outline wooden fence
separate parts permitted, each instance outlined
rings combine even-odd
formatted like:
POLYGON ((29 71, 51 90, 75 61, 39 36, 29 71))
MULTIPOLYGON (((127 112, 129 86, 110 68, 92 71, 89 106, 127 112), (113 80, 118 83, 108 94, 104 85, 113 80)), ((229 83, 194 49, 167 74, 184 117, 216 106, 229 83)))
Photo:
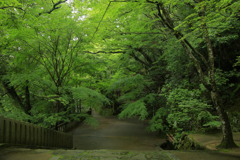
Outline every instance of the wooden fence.
POLYGON ((57 130, 61 132, 67 132, 71 130, 77 126, 80 124, 78 123, 82 123, 82 120, 78 120, 80 121, 66 122, 68 123, 62 123, 57 126, 57 130))
POLYGON ((0 143, 12 144, 17 145, 37 146, 46 147, 67 148, 72 148, 73 146, 73 139, 72 135, 66 133, 40 127, 39 126, 24 122, 21 122, 14 120, 6 118, 0 116, 0 143))

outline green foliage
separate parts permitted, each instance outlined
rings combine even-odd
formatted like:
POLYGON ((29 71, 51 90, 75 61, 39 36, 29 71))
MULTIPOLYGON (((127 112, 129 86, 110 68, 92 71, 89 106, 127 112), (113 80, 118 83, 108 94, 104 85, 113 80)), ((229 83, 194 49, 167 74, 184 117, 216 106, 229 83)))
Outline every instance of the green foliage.
POLYGON ((150 124, 149 129, 152 131, 159 131, 168 132, 168 127, 166 119, 166 117, 168 114, 168 109, 164 107, 161 107, 161 109, 160 107, 150 121, 150 124))
POLYGON ((111 108, 104 108, 99 111, 100 115, 107 117, 114 115, 113 114, 113 109, 111 108))
POLYGON ((148 115, 148 114, 145 103, 144 104, 143 100, 138 100, 138 101, 130 103, 125 106, 122 107, 124 107, 123 111, 119 114, 119 118, 126 118, 139 117, 140 120, 145 120, 148 115))
POLYGON ((235 132, 239 132, 240 130, 240 126, 239 128, 240 124, 240 117, 239 119, 240 115, 240 111, 237 109, 234 110, 234 111, 230 113, 231 122, 233 131, 235 132))
POLYGON ((142 120, 147 118, 149 114, 147 105, 153 102, 154 101, 154 97, 152 94, 144 95, 146 86, 150 85, 152 83, 150 83, 141 75, 137 75, 133 76, 120 79, 112 84, 109 88, 109 92, 119 91, 122 94, 116 100, 124 105, 121 106, 122 110, 120 114, 119 113, 119 118, 123 118, 138 117, 142 120))
MULTIPOLYGON (((207 28, 208 33, 214 52, 216 69, 214 75, 223 103, 232 114, 236 109, 231 107, 239 96, 239 74, 237 70, 240 64, 239 55, 239 1, 223 0, 216 1, 212 0, 195 2, 191 0, 178 1, 170 0, 155 1, 163 5, 169 17, 156 9, 156 3, 149 3, 144 0, 136 2, 109 2, 109 0, 83 1, 75 1, 71 3, 63 3, 57 6, 58 9, 51 11, 53 5, 57 0, 52 1, 32 0, 25 1, 11 0, 6 1, 0 0, 0 81, 8 83, 16 93, 20 101, 26 107, 27 98, 29 98, 31 107, 28 113, 19 108, 19 104, 15 104, 14 100, 6 96, 7 92, 3 85, 0 89, 0 94, 5 96, 0 97, 1 105, 0 114, 15 119, 28 120, 50 128, 59 122, 66 122, 84 117, 87 124, 96 124, 95 120, 85 114, 91 107, 104 113, 119 113, 120 118, 138 117, 140 120, 151 118, 150 129, 154 131, 174 132, 179 133, 183 131, 198 130, 212 128, 219 128, 220 124, 214 110, 211 109, 211 102, 208 88, 201 83, 199 75, 196 70, 196 62, 189 59, 186 50, 192 48, 191 52, 197 60, 205 75, 205 79, 209 82, 209 66, 205 64, 201 56, 208 58, 206 39, 203 38, 207 28), (168 21, 171 28, 163 23, 164 19, 168 21), (158 14, 163 14, 163 20, 158 14), (182 43, 190 45, 184 47, 182 43)), ((232 123, 237 131, 238 119, 238 113, 232 116, 232 123)))
POLYGON ((175 137, 174 135, 174 140, 173 144, 175 149, 180 150, 197 150, 201 149, 200 150, 204 148, 201 146, 191 138, 187 135, 187 133, 182 132, 180 133, 176 133, 175 137))
POLYGON ((0 115, 4 117, 8 117, 9 118, 23 121, 27 121, 31 119, 31 117, 22 111, 21 108, 17 108, 13 106, 15 105, 14 103, 9 97, 5 96, 3 97, 1 97, 0 102, 0 115))
POLYGON ((104 105, 109 103, 109 101, 105 96, 98 92, 88 88, 82 87, 76 87, 78 88, 73 88, 71 89, 73 96, 74 99, 76 100, 80 100, 82 102, 82 106, 85 108, 96 108, 96 109, 103 106, 104 105))
POLYGON ((209 122, 203 125, 205 127, 215 128, 219 128, 221 126, 221 122, 217 121, 212 121, 210 122, 209 122))
POLYGON ((85 116, 85 120, 83 122, 84 124, 95 127, 99 126, 99 123, 94 117, 90 116, 85 116))
POLYGON ((111 85, 109 89, 110 91, 112 90, 121 89, 122 92, 128 92, 136 89, 137 91, 135 92, 141 91, 144 87, 144 86, 146 83, 146 81, 145 81, 143 76, 138 74, 136 75, 124 78, 119 79, 111 85))
POLYGON ((218 121, 218 117, 211 114, 210 110, 210 106, 206 104, 206 102, 200 100, 201 93, 200 90, 190 90, 179 88, 170 91, 162 95, 162 96, 166 97, 167 102, 167 106, 162 106, 156 113, 156 115, 152 118, 151 123, 150 129, 154 131, 159 130, 166 132, 173 132, 173 133, 192 130, 200 130, 204 127, 208 127, 217 128, 220 126, 220 122, 218 121))
MULTIPOLYGON (((101 62, 97 55, 85 54, 84 48, 90 47, 86 43, 90 37, 88 36, 90 31, 84 27, 89 25, 78 18, 84 16, 85 12, 88 8, 75 8, 75 12, 72 12, 73 8, 72 4, 63 3, 51 11, 53 4, 58 1, 47 2, 49 1, 13 1, 1 2, 0 16, 1 18, 1 48, 0 52, 1 60, 1 68, 4 63, 4 72, 1 71, 1 83, 3 79, 10 84, 8 85, 13 88, 21 102, 25 107, 27 100, 26 94, 29 94, 30 106, 31 107, 27 114, 26 118, 24 118, 25 114, 21 109, 17 108, 17 104, 7 102, 5 98, 1 98, 3 108, 1 113, 8 117, 18 118, 12 117, 15 115, 21 119, 30 120, 34 123, 40 124, 46 127, 54 126, 58 122, 67 122, 79 116, 86 116, 79 112, 78 106, 78 101, 82 101, 82 105, 87 109, 91 107, 99 107, 109 103, 108 99, 96 91, 86 88, 95 82, 90 81, 100 69, 95 60, 101 62), (9 59, 6 60, 2 58, 2 54, 9 59), (27 86, 29 90, 29 93, 25 90, 27 86), (81 84, 79 88, 73 86, 78 86, 81 84)), ((97 90, 96 86, 93 88, 97 90)))
MULTIPOLYGON (((181 21, 180 19, 178 26, 174 29, 185 31, 185 34, 186 33, 184 38, 186 38, 190 39, 194 38, 197 40, 193 43, 199 42, 197 43, 199 44, 203 42, 202 35, 203 29, 202 31, 202 26, 205 22, 209 29, 208 31, 211 38, 213 40, 219 43, 225 43, 232 39, 234 39, 238 38, 238 34, 231 29, 236 28, 238 28, 239 25, 238 20, 236 16, 237 12, 239 3, 238 1, 234 2, 230 1, 216 1, 210 0, 212 1, 202 1, 198 3, 192 4, 193 8, 188 6, 187 3, 183 4, 184 7, 188 7, 191 12, 187 14, 186 15, 181 21), (197 14, 203 12, 204 9, 204 16, 200 14, 197 14), (224 34, 227 32, 229 34, 224 34)), ((183 15, 185 15, 185 10, 179 11, 181 10, 178 10, 178 14, 183 15)), ((174 5, 170 3, 171 4, 167 3, 172 7, 174 7, 174 5)))
POLYGON ((237 62, 233 65, 236 66, 240 66, 240 56, 238 56, 237 58, 237 62))

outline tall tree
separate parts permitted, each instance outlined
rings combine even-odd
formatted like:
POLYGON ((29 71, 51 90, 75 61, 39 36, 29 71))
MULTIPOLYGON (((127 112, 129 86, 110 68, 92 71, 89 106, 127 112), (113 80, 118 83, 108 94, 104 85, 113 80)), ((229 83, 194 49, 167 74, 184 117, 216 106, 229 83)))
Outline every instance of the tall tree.
MULTIPOLYGON (((224 19, 227 24, 219 24, 219 27, 223 27, 223 25, 227 25, 227 28, 222 28, 224 29, 217 34, 219 34, 233 25, 227 21, 227 17, 222 16, 219 13, 217 18, 216 15, 212 15, 215 13, 221 12, 221 10, 225 9, 229 6, 235 6, 234 1, 227 4, 225 2, 203 1, 195 2, 191 4, 195 11, 192 14, 188 15, 187 20, 190 16, 194 16, 198 19, 199 25, 198 32, 202 35, 204 47, 205 47, 207 51, 199 51, 198 46, 194 47, 190 41, 186 37, 183 32, 176 29, 176 23, 173 19, 171 15, 171 11, 166 7, 169 6, 173 7, 173 5, 170 5, 169 2, 155 2, 147 1, 150 3, 155 3, 157 11, 157 15, 160 20, 179 41, 184 48, 187 54, 192 60, 198 73, 200 79, 204 86, 209 90, 213 104, 217 111, 222 123, 222 128, 223 138, 221 143, 219 147, 228 148, 237 147, 233 140, 232 130, 231 129, 231 125, 226 111, 222 104, 220 94, 216 84, 215 73, 216 70, 215 65, 215 58, 217 55, 214 51, 212 41, 210 34, 209 28, 212 27, 210 22, 215 18, 224 19), (205 57, 207 52, 207 58, 205 57)), ((237 20, 234 13, 230 13, 232 23, 237 20)), ((185 2, 184 4, 187 8, 189 4, 185 2)), ((192 30, 194 31, 197 29, 195 28, 192 30)), ((214 35, 213 38, 217 35, 214 35)), ((189 30, 189 28, 186 29, 189 30)))

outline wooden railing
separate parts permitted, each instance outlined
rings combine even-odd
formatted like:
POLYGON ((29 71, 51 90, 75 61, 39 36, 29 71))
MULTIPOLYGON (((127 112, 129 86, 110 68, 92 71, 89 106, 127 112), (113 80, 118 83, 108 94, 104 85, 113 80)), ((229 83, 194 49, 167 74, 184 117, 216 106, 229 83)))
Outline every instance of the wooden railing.
POLYGON ((57 126, 57 130, 61 132, 67 132, 71 130, 77 126, 80 125, 78 124, 82 122, 82 120, 80 120, 78 121, 68 122, 62 123, 57 126))
POLYGON ((24 122, 21 122, 14 120, 2 117, 0 117, 0 143, 3 143, 17 145, 22 145, 33 146, 46 147, 67 148, 72 148, 73 146, 73 139, 72 135, 66 133, 40 127, 36 125, 24 122))

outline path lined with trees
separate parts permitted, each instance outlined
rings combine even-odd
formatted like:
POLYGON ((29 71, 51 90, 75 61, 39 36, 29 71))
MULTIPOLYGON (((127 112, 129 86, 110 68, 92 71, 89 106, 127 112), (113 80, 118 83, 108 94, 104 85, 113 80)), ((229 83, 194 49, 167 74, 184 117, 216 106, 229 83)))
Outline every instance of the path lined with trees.
POLYGON ((120 120, 113 117, 104 117, 95 114, 94 117, 99 121, 99 125, 94 127, 85 126, 81 124, 71 132, 74 138, 74 149, 33 149, 10 146, 10 147, 1 148, 0 159, 9 160, 30 160, 34 159, 45 160, 55 159, 57 160, 64 159, 66 160, 70 159, 79 160, 90 160, 94 159, 105 160, 119 159, 130 160, 136 159, 141 160, 157 159, 166 160, 179 160, 177 159, 186 160, 192 159, 199 160, 205 159, 220 160, 239 160, 239 151, 234 154, 227 152, 221 152, 201 150, 183 150, 179 151, 173 150, 162 150, 159 148, 159 144, 166 140, 160 139, 155 135, 145 131, 146 124, 135 119, 124 120, 120 120))
POLYGON ((53 128, 57 129, 60 124, 80 119, 85 119, 84 123, 93 124, 95 120, 87 113, 92 108, 103 113, 118 115, 119 118, 127 118, 136 117, 142 120, 149 120, 149 130, 172 135, 177 145, 186 134, 193 132, 207 133, 212 132, 222 132, 223 137, 219 148, 233 148, 238 146, 233 140, 232 133, 240 131, 240 111, 239 107, 240 85, 239 73, 240 61, 240 25, 239 20, 240 0, 184 0, 180 1, 170 0, 128 0, 124 1, 112 0, 79 1, 75 0, 54 0, 50 1, 34 0, 0 0, 0 115, 10 118, 33 123, 46 128, 53 128))

